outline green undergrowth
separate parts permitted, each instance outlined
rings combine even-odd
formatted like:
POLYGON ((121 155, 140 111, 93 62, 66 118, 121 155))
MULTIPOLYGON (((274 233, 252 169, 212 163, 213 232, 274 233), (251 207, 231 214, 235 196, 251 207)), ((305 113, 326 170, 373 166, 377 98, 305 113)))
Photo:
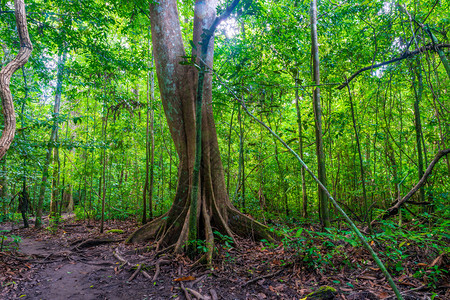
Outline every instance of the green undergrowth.
MULTIPOLYGON (((105 211, 105 220, 122 220, 133 219, 137 216, 141 215, 142 213, 140 209, 136 209, 124 208, 118 206, 105 211)), ((101 207, 92 206, 92 209, 84 208, 81 206, 75 206, 74 211, 75 216, 77 220, 85 220, 89 219, 94 220, 101 220, 101 207)))
MULTIPOLYGON (((374 230, 373 234, 367 234, 366 237, 369 243, 379 255, 384 262, 389 271, 393 276, 410 275, 421 280, 430 287, 435 288, 442 279, 449 275, 445 266, 449 259, 450 247, 450 236, 449 231, 450 221, 443 219, 438 222, 427 222, 428 214, 424 213, 416 220, 412 220, 400 228, 394 221, 382 221, 374 230)), ((302 225, 294 227, 278 225, 271 228, 284 234, 283 242, 285 250, 291 251, 296 260, 306 267, 316 269, 322 272, 332 271, 336 272, 360 268, 371 268, 374 272, 378 269, 369 254, 355 235, 350 229, 329 228, 324 231, 319 231, 311 226, 302 225)), ((264 241, 267 248, 276 248, 277 245, 264 241)))
POLYGON ((17 250, 21 241, 22 240, 20 236, 14 235, 10 235, 6 234, 10 231, 6 230, 0 230, 0 252, 6 252, 10 251, 17 250))

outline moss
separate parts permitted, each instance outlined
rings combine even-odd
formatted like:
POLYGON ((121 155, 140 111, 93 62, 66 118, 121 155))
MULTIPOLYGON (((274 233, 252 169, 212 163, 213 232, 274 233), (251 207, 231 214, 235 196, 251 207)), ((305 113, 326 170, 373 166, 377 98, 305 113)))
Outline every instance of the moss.
POLYGON ((337 292, 335 288, 328 286, 322 286, 317 290, 309 294, 304 298, 302 299, 309 300, 317 299, 318 300, 330 300, 335 299, 336 294, 337 292))
POLYGON ((123 233, 124 233, 124 231, 120 229, 112 229, 110 230, 109 230, 105 233, 120 233, 118 234, 123 233))

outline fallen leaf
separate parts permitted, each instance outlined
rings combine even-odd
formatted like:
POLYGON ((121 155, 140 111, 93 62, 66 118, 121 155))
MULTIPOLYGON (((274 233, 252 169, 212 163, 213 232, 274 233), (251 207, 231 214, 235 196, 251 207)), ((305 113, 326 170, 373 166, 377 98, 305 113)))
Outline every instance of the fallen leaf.
POLYGON ((173 281, 177 281, 175 282, 182 281, 192 281, 196 279, 195 277, 191 276, 185 276, 187 277, 182 277, 174 279, 173 281))
POLYGON ((425 263, 418 263, 417 266, 425 266, 425 267, 429 265, 425 263))
POLYGON ((430 267, 434 267, 436 265, 440 266, 442 262, 442 260, 443 254, 440 255, 434 260, 433 261, 430 265, 430 267))

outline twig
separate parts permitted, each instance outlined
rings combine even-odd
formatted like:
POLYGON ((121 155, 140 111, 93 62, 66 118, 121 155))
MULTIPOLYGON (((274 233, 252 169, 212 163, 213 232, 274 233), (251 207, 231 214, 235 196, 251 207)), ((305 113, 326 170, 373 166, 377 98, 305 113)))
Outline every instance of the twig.
POLYGON ((148 274, 145 270, 141 270, 141 272, 144 276, 150 280, 152 279, 151 275, 148 274))
POLYGON ((206 274, 205 274, 201 276, 192 282, 191 285, 193 286, 199 282, 203 280, 204 280, 204 278, 208 275, 206 274))
POLYGON ((141 270, 142 268, 142 264, 138 264, 138 266, 136 270, 130 277, 128 280, 128 282, 131 282, 134 278, 135 280, 135 278, 141 270))
POLYGON ((124 264, 126 264, 129 262, 127 261, 119 255, 117 250, 113 252, 113 256, 117 258, 118 260, 124 264))
POLYGON ((159 259, 156 264, 156 268, 155 273, 152 279, 153 282, 155 282, 160 272, 160 266, 164 264, 169 264, 170 262, 169 260, 159 259))
POLYGON ((210 293, 212 298, 212 300, 218 300, 218 296, 216 291, 214 290, 216 289, 210 289, 210 293))
POLYGON ((137 264, 133 266, 133 265, 123 258, 118 254, 118 250, 117 249, 113 252, 113 256, 119 260, 122 264, 123 265, 128 265, 132 267, 137 267, 136 271, 134 272, 128 280, 128 282, 132 281, 139 273, 139 272, 143 272, 142 273, 146 278, 151 279, 151 277, 146 271, 142 270, 142 264, 137 264))
POLYGON ((260 280, 263 279, 273 277, 277 275, 283 271, 283 269, 280 270, 276 272, 260 276, 257 277, 248 281, 242 285, 240 286, 243 287, 244 287, 250 284, 260 280))
POLYGON ((182 289, 187 300, 191 300, 192 299, 189 293, 186 289, 182 281, 180 283, 181 289, 182 289))
POLYGON ((421 290, 427 288, 427 285, 423 285, 412 289, 401 292, 401 294, 404 294, 412 292, 421 290))
POLYGON ((194 290, 189 288, 185 288, 185 289, 197 298, 203 300, 207 299, 206 298, 198 292, 194 290))

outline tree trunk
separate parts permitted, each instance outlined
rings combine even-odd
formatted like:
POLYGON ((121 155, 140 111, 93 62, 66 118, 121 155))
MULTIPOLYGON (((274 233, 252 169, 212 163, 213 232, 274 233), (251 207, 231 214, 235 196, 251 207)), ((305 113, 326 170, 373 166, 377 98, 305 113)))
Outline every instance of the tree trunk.
POLYGON ((10 80, 13 74, 27 62, 33 48, 28 32, 25 8, 25 4, 23 0, 15 0, 14 3, 16 23, 21 47, 16 57, 4 67, 0 70, 0 97, 2 102, 2 106, 4 118, 4 127, 0 139, 0 158, 1 160, 9 148, 15 135, 16 121, 12 95, 10 89, 10 80))
POLYGON ((57 81, 53 114, 54 121, 52 129, 51 135, 46 154, 45 162, 43 168, 43 172, 36 215, 36 220, 35 227, 39 229, 42 225, 42 221, 43 205, 45 195, 48 176, 48 171, 51 160, 52 154, 52 150, 56 143, 58 135, 58 121, 61 101, 62 89, 62 83, 64 70, 67 54, 66 50, 60 44, 58 60, 57 81))
POLYGON ((194 102, 199 99, 196 87, 198 82, 202 83, 202 78, 197 76, 203 71, 198 72, 193 65, 180 65, 180 58, 186 56, 182 39, 177 8, 175 0, 163 0, 150 6, 152 38, 158 81, 163 105, 170 131, 179 159, 177 191, 172 206, 168 212, 137 230, 128 238, 129 242, 148 240, 154 237, 158 239, 157 247, 173 245, 175 252, 181 252, 192 234, 189 220, 192 198, 197 202, 195 214, 197 227, 197 239, 204 240, 209 252, 205 256, 210 264, 214 245, 213 228, 231 237, 236 234, 272 239, 265 226, 244 215, 232 206, 227 194, 212 110, 212 76, 208 70, 212 67, 213 55, 213 38, 204 43, 206 51, 200 51, 201 36, 205 29, 209 29, 215 19, 216 0, 204 1, 196 1, 195 10, 193 42, 197 45, 192 54, 197 58, 197 64, 204 64, 209 68, 203 74, 203 88, 200 96, 202 100, 200 109, 194 102), (200 153, 201 157, 198 172, 198 194, 192 197, 194 182, 194 163, 200 153), (197 132, 201 132, 201 152, 196 154, 196 146, 199 141, 196 137, 197 132), (196 127, 196 111, 198 107, 201 114, 201 128, 196 127), (204 58, 200 62, 201 53, 204 58))
POLYGON ((104 233, 104 218, 105 212, 106 190, 106 176, 107 160, 106 151, 107 135, 107 131, 106 133, 107 128, 109 113, 109 109, 107 108, 106 107, 107 111, 106 115, 103 117, 102 132, 104 146, 101 157, 102 172, 101 179, 101 185, 100 183, 99 188, 100 192, 99 195, 102 195, 101 202, 102 208, 101 212, 101 216, 100 233, 104 233))
MULTIPOLYGON (((416 70, 413 70, 413 67, 411 67, 411 72, 417 76, 413 76, 413 86, 415 94, 414 111, 414 122, 416 137, 416 141, 418 157, 418 179, 420 180, 424 173, 424 167, 422 147, 422 139, 421 141, 422 134, 422 130, 420 112, 420 107, 419 107, 422 96, 423 90, 423 84, 421 71, 420 64, 417 64, 416 70), (416 78, 417 80, 417 86, 416 83, 416 78)), ((419 191, 419 202, 425 202, 425 191, 423 185, 419 191)))
POLYGON ((228 195, 230 192, 230 188, 229 190, 230 182, 230 173, 231 163, 230 165, 231 157, 231 151, 232 135, 233 123, 233 119, 235 110, 236 109, 232 108, 232 112, 231 117, 229 130, 228 134, 228 138, 227 165, 227 189, 228 195))
MULTIPOLYGON (((155 150, 154 127, 154 112, 153 108, 154 100, 154 84, 153 61, 153 56, 151 56, 151 64, 152 70, 148 73, 147 88, 147 116, 146 139, 146 177, 144 189, 143 194, 144 209, 143 214, 143 218, 142 222, 144 225, 147 221, 147 214, 146 209, 147 205, 146 200, 148 194, 148 201, 149 215, 150 221, 153 217, 153 198, 154 176, 154 154, 155 150)), ((148 48, 150 53, 150 40, 148 48)))
POLYGON ((53 161, 54 163, 52 179, 52 190, 51 197, 50 210, 50 214, 52 217, 56 217, 58 212, 58 200, 57 200, 59 196, 59 175, 60 169, 59 152, 57 147, 56 147, 54 148, 53 149, 53 161))
POLYGON ((365 181, 364 168, 362 156, 360 143, 355 116, 352 96, 349 83, 347 86, 349 95, 349 99, 351 112, 354 131, 355 131, 355 135, 360 164, 360 169, 362 184, 363 190, 364 212, 364 219, 366 219, 368 211, 368 206, 366 190, 366 185, 365 181))
MULTIPOLYGON (((295 101, 297 116, 298 129, 299 139, 299 154, 301 159, 304 160, 303 153, 303 137, 302 122, 300 109, 299 102, 300 96, 299 98, 298 87, 298 75, 297 73, 295 80, 295 84, 296 88, 295 93, 295 101)), ((307 215, 307 210, 308 204, 307 200, 306 185, 305 172, 304 168, 301 168, 301 172, 302 190, 303 217, 306 218, 308 214, 307 215)))
POLYGON ((0 179, 0 201, 1 201, 7 198, 8 186, 7 168, 7 161, 6 156, 0 163, 1 164, 0 179))
MULTIPOLYGON (((313 93, 313 103, 315 124, 316 146, 316 150, 318 169, 318 178, 325 187, 327 185, 326 176, 325 158, 323 148, 322 123, 322 113, 320 99, 320 90, 319 86, 315 86, 313 93)), ((319 55, 317 31, 317 0, 313 0, 311 3, 310 15, 311 21, 311 35, 312 47, 313 69, 313 78, 316 85, 320 85, 319 59, 319 55)), ((326 228, 331 226, 329 215, 328 199, 323 191, 319 187, 318 190, 319 202, 321 225, 326 228)))

